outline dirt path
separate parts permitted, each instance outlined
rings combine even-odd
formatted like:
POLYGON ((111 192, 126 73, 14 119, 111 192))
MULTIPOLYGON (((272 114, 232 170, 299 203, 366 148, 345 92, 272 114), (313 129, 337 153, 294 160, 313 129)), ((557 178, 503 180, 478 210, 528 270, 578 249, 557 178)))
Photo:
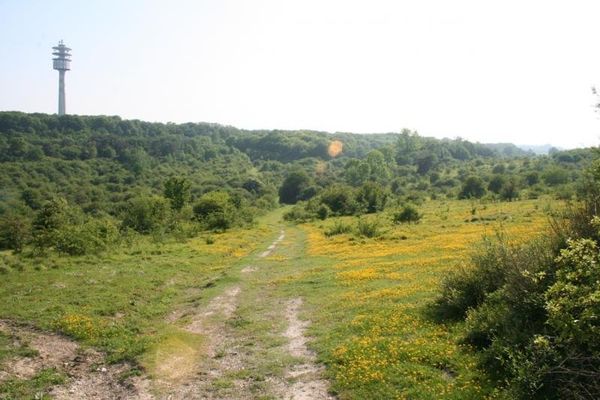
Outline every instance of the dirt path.
POLYGON ((273 273, 284 273, 285 269, 274 270, 276 263, 288 250, 282 243, 286 237, 285 232, 281 230, 279 236, 257 257, 239 270, 239 283, 227 288, 204 307, 179 313, 188 323, 183 327, 189 333, 202 336, 204 340, 201 350, 187 348, 183 352, 167 354, 159 370, 155 385, 161 388, 162 398, 171 400, 186 399, 241 399, 270 398, 292 400, 331 400, 335 398, 328 394, 329 383, 323 378, 324 367, 316 364, 316 355, 307 347, 308 339, 305 332, 310 322, 301 320, 299 316, 303 303, 301 298, 285 299, 268 283, 273 273), (276 250, 282 254, 270 259, 276 250))
MULTIPOLYGON (((183 347, 165 354, 155 371, 154 385, 160 393, 159 397, 171 400, 186 399, 217 399, 224 398, 218 387, 222 378, 242 370, 248 356, 244 351, 241 340, 236 334, 235 329, 229 325, 238 307, 239 299, 244 281, 243 276, 259 270, 257 265, 248 265, 241 269, 240 284, 228 288, 221 294, 213 298, 205 307, 177 310, 168 317, 168 322, 176 324, 184 318, 187 322, 183 329, 191 334, 200 336, 203 340, 201 348, 183 347)), ((243 379, 234 379, 231 385, 233 390, 227 390, 227 399, 243 399, 250 398, 246 392, 248 381, 243 379)), ((281 231, 279 237, 262 253, 257 257, 262 258, 268 257, 286 235, 281 231)))
POLYGON ((0 383, 7 378, 30 378, 45 368, 56 368, 69 377, 66 383, 53 388, 49 395, 57 399, 124 399, 143 400, 226 399, 230 400, 264 398, 294 400, 330 400, 335 398, 327 393, 328 383, 323 377, 324 368, 316 363, 316 356, 307 346, 306 329, 310 323, 299 318, 303 303, 300 297, 291 298, 273 285, 273 278, 290 272, 292 267, 283 261, 293 252, 299 256, 293 240, 284 241, 286 234, 282 229, 278 237, 262 252, 232 272, 221 292, 203 305, 189 303, 167 315, 165 322, 172 326, 173 333, 150 356, 148 377, 121 378, 132 367, 127 364, 109 365, 105 363, 103 354, 90 349, 85 349, 68 338, 14 325, 0 321, 0 330, 9 334, 17 341, 25 341, 40 354, 32 358, 16 358, 0 364, 0 383))
POLYGON ((75 342, 62 336, 37 330, 29 327, 18 326, 6 321, 0 321, 0 330, 12 338, 14 347, 26 344, 38 354, 28 357, 15 357, 4 361, 0 366, 0 383, 9 379, 31 379, 43 370, 51 368, 62 374, 67 376, 65 384, 52 388, 49 394, 56 399, 96 399, 100 400, 131 399, 144 400, 153 398, 148 391, 148 381, 138 378, 120 379, 132 366, 128 364, 106 364, 104 354, 91 349, 85 349, 75 342))
POLYGON ((321 377, 325 369, 321 366, 316 364, 316 355, 308 349, 307 345, 308 339, 305 335, 305 330, 309 326, 309 322, 300 320, 298 316, 302 303, 302 298, 296 298, 291 300, 287 303, 286 312, 288 327, 284 334, 289 341, 288 346, 288 350, 291 355, 302 359, 303 363, 295 366, 286 371, 286 377, 293 382, 292 385, 285 388, 282 393, 284 399, 289 400, 332 400, 336 398, 328 394, 329 383, 321 377))

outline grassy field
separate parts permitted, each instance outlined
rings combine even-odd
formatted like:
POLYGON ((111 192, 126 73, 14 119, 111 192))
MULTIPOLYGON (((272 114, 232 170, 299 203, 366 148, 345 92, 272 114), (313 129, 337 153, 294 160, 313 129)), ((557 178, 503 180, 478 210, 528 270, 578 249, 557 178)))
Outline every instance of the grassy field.
MULTIPOLYGON (((544 229, 553 204, 544 199, 509 203, 487 203, 464 201, 430 201, 419 208, 424 217, 419 224, 393 225, 388 214, 364 217, 361 223, 377 221, 377 234, 368 239, 356 233, 358 218, 345 217, 285 228, 285 239, 265 258, 258 257, 280 232, 282 209, 263 218, 256 227, 179 242, 156 242, 149 238, 139 239, 102 256, 74 257, 19 258, 3 253, 0 293, 0 318, 67 334, 82 343, 105 351, 110 362, 131 360, 153 378, 160 375, 161 365, 172 354, 195 354, 187 349, 201 348, 203 339, 179 329, 190 321, 169 322, 169 314, 193 307, 201 309, 232 285, 240 289, 235 312, 223 329, 229 332, 222 345, 242 349, 235 361, 241 367, 221 376, 206 388, 218 398, 237 398, 235 382, 245 380, 244 392, 254 398, 279 398, 269 390, 269 383, 300 362, 282 351, 285 341, 280 334, 286 327, 285 302, 298 297, 305 299, 300 318, 312 321, 308 333, 319 360, 325 364, 332 391, 342 399, 478 399, 492 396, 492 385, 478 369, 472 351, 457 345, 461 324, 441 324, 429 318, 426 311, 444 275, 468 261, 470 252, 483 235, 495 235, 499 230, 515 241, 526 240, 544 229), (332 227, 344 224, 351 232, 331 235, 332 227), (242 268, 251 266, 257 271, 244 275, 242 268)), ((9 338, 0 335, 0 359, 30 352, 29 348, 11 348, 9 338)), ((218 349, 216 358, 227 358, 226 349, 218 349)), ((28 384, 40 385, 39 379, 28 384)))
MULTIPOLYGON (((436 399, 440 398, 455 399, 483 398, 491 394, 491 385, 477 368, 474 356, 468 349, 456 345, 462 326, 439 324, 428 317, 427 306, 435 296, 440 280, 447 272, 468 261, 473 246, 485 235, 492 236, 501 231, 515 241, 525 240, 539 233, 547 223, 551 204, 543 199, 510 203, 430 202, 421 208, 425 216, 419 224, 393 226, 387 216, 379 216, 382 236, 370 239, 361 238, 352 233, 328 237, 324 234, 338 222, 334 220, 303 225, 302 229, 306 242, 306 256, 295 262, 294 272, 282 278, 289 290, 300 291, 309 305, 306 316, 313 321, 310 333, 316 338, 314 346, 326 366, 335 391, 344 399, 381 399, 385 398, 436 399)), ((346 224, 354 226, 358 223, 354 218, 343 218, 346 224)))

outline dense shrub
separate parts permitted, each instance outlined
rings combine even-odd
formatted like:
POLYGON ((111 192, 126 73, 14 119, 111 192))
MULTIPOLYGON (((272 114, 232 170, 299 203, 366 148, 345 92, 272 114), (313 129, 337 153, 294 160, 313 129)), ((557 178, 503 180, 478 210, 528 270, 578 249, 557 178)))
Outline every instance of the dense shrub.
POLYGON ((55 249, 60 253, 71 255, 81 255, 100 252, 108 248, 119 240, 119 232, 116 223, 111 220, 106 218, 100 219, 93 218, 86 221, 82 224, 76 225, 67 225, 57 231, 55 249))
POLYGON ((393 222, 397 224, 402 223, 410 223, 414 222, 415 223, 419 221, 422 217, 422 216, 418 211, 416 207, 410 204, 406 204, 402 209, 398 211, 393 214, 393 222))
POLYGON ((196 219, 204 225, 206 229, 215 230, 226 230, 233 226, 235 219, 235 213, 236 211, 231 196, 225 192, 211 192, 202 196, 196 204, 194 205, 193 210, 196 219))
POLYGON ((292 172, 286 177, 279 189, 280 202, 286 204, 294 204, 301 200, 307 200, 313 196, 314 196, 314 191, 311 186, 311 179, 305 171, 300 170, 292 172))
POLYGON ((477 176, 469 176, 464 182, 461 190, 459 194, 459 198, 463 199, 474 198, 481 198, 485 193, 485 188, 483 182, 481 178, 477 176))
POLYGON ((355 198, 359 208, 366 213, 373 213, 383 211, 389 196, 388 190, 380 184, 372 182, 368 182, 364 184, 357 190, 355 198))
POLYGON ((1 217, 0 220, 0 249, 8 249, 13 250, 16 252, 20 252, 30 237, 30 229, 29 222, 25 217, 17 215, 12 215, 8 214, 1 217))
POLYGON ((328 206, 328 207, 334 215, 352 215, 357 212, 358 206, 353 188, 343 185, 335 185, 325 189, 319 194, 319 201, 328 206))
POLYGON ((350 224, 346 223, 343 221, 339 219, 335 221, 333 225, 328 228, 324 231, 325 236, 329 237, 332 236, 349 233, 352 231, 352 227, 350 224))
POLYGON ((164 227, 169 215, 169 205, 166 199, 155 196, 144 196, 129 200, 122 214, 122 227, 126 228, 130 228, 140 233, 146 234, 160 228, 164 227))
POLYGON ((188 202, 190 197, 190 189, 191 185, 186 179, 182 178, 178 178, 172 177, 165 182, 164 189, 164 196, 170 201, 171 207, 174 211, 179 211, 182 209, 186 202, 188 202))
POLYGON ((235 226, 240 226, 249 224, 253 222, 254 216, 258 214, 259 210, 249 205, 246 199, 237 193, 231 193, 220 191, 205 193, 196 203, 193 208, 194 217, 205 229, 223 231, 235 226))
POLYGON ((499 384, 503 397, 519 399, 600 399, 600 253, 599 249, 600 219, 596 214, 600 204, 600 162, 596 162, 590 170, 582 197, 584 201, 581 207, 569 211, 566 225, 559 216, 553 223, 553 229, 539 239, 518 247, 501 237, 493 241, 487 240, 474 257, 471 266, 451 274, 444 282, 434 310, 442 317, 466 318, 464 341, 480 351, 482 365, 499 384))
POLYGON ((289 221, 302 222, 306 222, 312 220, 316 217, 315 214, 307 210, 307 206, 305 202, 302 202, 297 204, 290 210, 284 213, 283 218, 284 220, 289 221))
POLYGON ((358 219, 357 226, 357 231, 358 235, 370 238, 373 238, 381 235, 381 225, 379 220, 375 218, 368 218, 362 217, 358 219))

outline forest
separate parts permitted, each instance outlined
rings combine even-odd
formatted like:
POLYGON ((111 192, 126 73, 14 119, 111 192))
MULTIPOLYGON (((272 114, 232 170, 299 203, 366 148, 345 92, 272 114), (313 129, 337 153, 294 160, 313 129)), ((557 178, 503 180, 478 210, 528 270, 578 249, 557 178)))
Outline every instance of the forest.
MULTIPOLYGON (((0 321, 27 325, 65 336, 105 354, 107 365, 129 365, 121 381, 141 376, 156 380, 155 393, 173 393, 176 379, 165 375, 152 355, 179 352, 176 342, 195 343, 198 339, 182 327, 194 319, 185 314, 174 322, 165 317, 192 303, 210 308, 209 298, 232 282, 248 296, 224 329, 232 332, 214 347, 243 343, 251 333, 262 356, 248 356, 245 373, 225 374, 201 387, 219 398, 239 398, 238 381, 250 382, 251 399, 284 396, 268 383, 282 373, 271 350, 277 341, 247 305, 256 302, 268 310, 291 293, 299 293, 306 303, 316 362, 324 364, 330 395, 345 399, 402 398, 594 399, 600 397, 600 255, 597 248, 600 240, 600 164, 597 148, 552 150, 546 155, 536 155, 511 144, 475 143, 459 138, 436 140, 406 129, 396 133, 361 134, 308 131, 248 130, 208 123, 153 123, 110 116, 50 115, 0 111, 0 298, 0 321), (258 244, 270 243, 273 235, 285 231, 272 246, 289 247, 252 262, 258 244), (252 281, 242 280, 247 262, 259 269, 252 281), (76 285, 77 278, 90 283, 89 294, 76 285), (147 275, 134 284, 138 272, 147 275)), ((0 398, 60 397, 59 387, 74 377, 54 365, 33 376, 2 376, 2 362, 27 355, 28 343, 14 347, 16 334, 0 330, 0 398)), ((282 382, 302 383, 303 378, 284 376, 282 382)))

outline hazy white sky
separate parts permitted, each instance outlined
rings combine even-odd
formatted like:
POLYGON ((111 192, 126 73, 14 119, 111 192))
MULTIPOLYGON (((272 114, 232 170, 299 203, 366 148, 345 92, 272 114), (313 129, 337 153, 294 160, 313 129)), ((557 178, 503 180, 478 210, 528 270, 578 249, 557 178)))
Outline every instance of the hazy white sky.
POLYGON ((410 128, 425 136, 460 137, 483 142, 546 143, 566 147, 600 144, 600 116, 592 110, 595 99, 589 88, 600 85, 600 1, 476 0, 353 1, 345 0, 248 0, 146 1, 139 0, 65 1, 0 0, 0 110, 56 113, 58 72, 52 70, 51 49, 62 38, 73 51, 72 71, 67 73, 67 112, 77 114, 105 114, 154 121, 209 121, 250 129, 267 128, 362 132, 387 132, 410 128))

